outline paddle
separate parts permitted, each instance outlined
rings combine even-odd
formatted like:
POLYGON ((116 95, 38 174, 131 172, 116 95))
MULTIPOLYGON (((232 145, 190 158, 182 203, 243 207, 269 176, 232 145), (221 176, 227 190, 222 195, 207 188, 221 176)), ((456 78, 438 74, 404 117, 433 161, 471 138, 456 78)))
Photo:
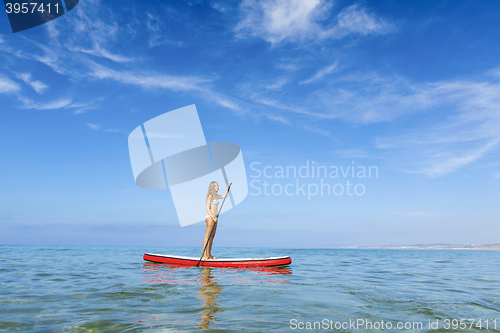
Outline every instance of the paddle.
MULTIPOLYGON (((217 219, 217 222, 215 222, 211 229, 211 231, 204 248, 201 256, 197 264, 196 263, 196 267, 198 267, 202 259, 206 249, 210 241, 211 235, 212 235, 215 224, 216 223, 219 221, 217 219)), ((229 189, 230 191, 231 184, 229 184, 226 193, 227 191, 227 195, 225 196, 218 213, 217 217, 219 216, 223 206, 226 199, 229 194, 229 189)))

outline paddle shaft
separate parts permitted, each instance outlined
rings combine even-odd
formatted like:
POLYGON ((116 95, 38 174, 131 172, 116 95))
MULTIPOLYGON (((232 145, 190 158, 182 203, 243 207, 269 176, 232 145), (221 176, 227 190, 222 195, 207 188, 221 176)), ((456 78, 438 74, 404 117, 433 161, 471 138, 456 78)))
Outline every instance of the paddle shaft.
MULTIPOLYGON (((196 267, 198 267, 202 259, 206 249, 210 241, 215 225, 218 221, 217 219, 217 222, 215 222, 211 229, 211 231, 204 248, 201 256, 200 259, 196 265, 196 267)), ((226 199, 229 194, 229 192, 231 185, 228 185, 227 194, 224 198, 224 199, 219 210, 217 217, 218 218, 222 209, 223 206, 226 199)))

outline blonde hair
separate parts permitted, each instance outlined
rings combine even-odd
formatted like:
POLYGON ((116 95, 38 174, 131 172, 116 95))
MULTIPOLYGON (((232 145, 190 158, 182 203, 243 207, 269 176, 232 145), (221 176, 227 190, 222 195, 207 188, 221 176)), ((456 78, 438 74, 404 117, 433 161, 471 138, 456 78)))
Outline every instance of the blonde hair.
POLYGON ((207 195, 206 200, 212 201, 216 193, 217 193, 215 189, 215 185, 218 184, 216 181, 212 181, 209 186, 207 195))

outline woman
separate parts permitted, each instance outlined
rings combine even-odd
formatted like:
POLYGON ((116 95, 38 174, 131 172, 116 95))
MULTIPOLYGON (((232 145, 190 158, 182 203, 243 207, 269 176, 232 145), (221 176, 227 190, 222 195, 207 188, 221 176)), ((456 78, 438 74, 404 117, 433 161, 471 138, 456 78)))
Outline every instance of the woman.
POLYGON ((221 195, 217 194, 219 187, 217 181, 212 181, 209 186, 209 187, 206 199, 206 210, 208 214, 205 219, 207 225, 204 239, 203 244, 203 249, 205 249, 202 256, 202 260, 218 259, 211 255, 211 250, 214 237, 217 229, 218 211, 219 199, 223 199, 227 197, 232 182, 229 182, 229 184, 225 194, 221 195))

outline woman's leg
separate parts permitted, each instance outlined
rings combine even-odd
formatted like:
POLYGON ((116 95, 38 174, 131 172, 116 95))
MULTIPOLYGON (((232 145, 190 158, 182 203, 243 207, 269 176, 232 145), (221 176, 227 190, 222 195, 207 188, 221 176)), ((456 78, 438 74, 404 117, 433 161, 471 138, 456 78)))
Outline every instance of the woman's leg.
MULTIPOLYGON (((209 242, 209 238, 212 227, 214 227, 214 222, 212 218, 208 217, 207 216, 205 220, 206 222, 206 229, 205 236, 203 242, 203 249, 205 249, 203 253, 202 258, 203 260, 207 260, 210 256, 211 247, 210 243, 207 247, 207 242, 209 242)), ((211 233, 214 234, 215 230, 211 233)), ((213 237, 210 238, 213 240, 213 237)))
POLYGON ((212 259, 218 259, 211 255, 211 251, 214 238, 216 233, 217 227, 217 223, 215 223, 213 229, 212 236, 209 241, 208 250, 209 258, 212 259))

